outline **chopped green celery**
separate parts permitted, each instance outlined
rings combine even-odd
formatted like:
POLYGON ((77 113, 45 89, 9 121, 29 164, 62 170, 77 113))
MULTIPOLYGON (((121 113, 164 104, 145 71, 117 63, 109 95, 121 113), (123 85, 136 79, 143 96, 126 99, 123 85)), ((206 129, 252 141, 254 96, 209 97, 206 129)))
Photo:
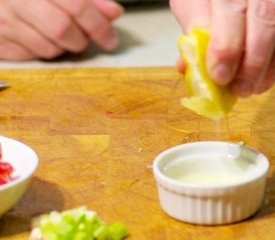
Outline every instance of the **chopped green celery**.
POLYGON ((122 239, 126 236, 128 235, 128 231, 124 224, 121 222, 119 221, 109 225, 109 231, 112 237, 112 240, 118 240, 122 239))
POLYGON ((89 210, 88 211, 86 207, 82 207, 73 209, 62 212, 61 213, 54 211, 48 214, 42 215, 34 220, 34 228, 31 235, 30 240, 119 240, 123 239, 128 235, 128 231, 124 224, 120 222, 118 222, 111 224, 107 224, 99 218, 95 212, 89 210))

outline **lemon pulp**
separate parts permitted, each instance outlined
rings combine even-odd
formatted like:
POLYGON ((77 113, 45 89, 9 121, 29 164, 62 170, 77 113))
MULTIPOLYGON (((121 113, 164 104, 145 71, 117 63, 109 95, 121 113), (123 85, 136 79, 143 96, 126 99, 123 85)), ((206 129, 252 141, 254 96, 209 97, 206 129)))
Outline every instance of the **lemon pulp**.
POLYGON ((186 64, 185 81, 186 86, 191 96, 181 98, 181 104, 185 107, 193 111, 198 114, 211 119, 218 120, 226 116, 231 110, 236 101, 236 97, 230 93, 228 86, 218 86, 208 74, 206 67, 206 54, 210 36, 207 30, 198 28, 194 28, 187 34, 180 37, 178 41, 179 48, 181 56, 185 63, 186 64))

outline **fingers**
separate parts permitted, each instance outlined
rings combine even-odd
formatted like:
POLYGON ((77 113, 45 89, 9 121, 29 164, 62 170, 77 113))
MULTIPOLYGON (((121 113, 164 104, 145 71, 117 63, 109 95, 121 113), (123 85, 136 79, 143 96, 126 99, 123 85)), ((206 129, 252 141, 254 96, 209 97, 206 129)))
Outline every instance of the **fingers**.
POLYGON ((211 38, 208 50, 207 58, 207 62, 208 70, 213 79, 219 84, 224 85, 229 83, 232 79, 235 73, 243 51, 244 45, 245 32, 246 14, 247 0, 211 0, 211 38))
POLYGON ((34 55, 29 51, 23 47, 15 43, 1 39, 0 42, 0 59, 7 60, 28 60, 33 59, 38 57, 34 55))
POLYGON ((63 53, 63 49, 54 44, 32 28, 28 25, 22 22, 17 19, 10 19, 9 23, 4 27, 1 28, 0 32, 2 37, 6 38, 6 41, 10 41, 17 44, 22 46, 25 49, 32 53, 37 58, 51 59, 56 57, 63 53))
POLYGON ((95 5, 108 19, 113 20, 114 20, 121 16, 124 12, 124 10, 122 6, 116 2, 112 0, 92 0, 92 1, 95 5))
POLYGON ((249 5, 247 17, 247 26, 246 45, 244 57, 236 78, 232 84, 232 88, 234 93, 242 97, 247 97, 255 93, 261 93, 271 85, 273 84, 274 79, 267 75, 267 73, 274 70, 270 70, 271 66, 274 68, 274 58, 271 65, 272 54, 274 54, 275 34, 275 0, 249 0, 249 5))
POLYGON ((66 13, 53 4, 46 0, 40 0, 32 1, 31 4, 26 0, 24 1, 20 1, 20 4, 17 3, 14 9, 18 17, 37 31, 42 35, 57 45, 69 51, 75 52, 79 52, 86 48, 88 43, 88 39, 78 26, 72 20, 66 13), (24 11, 21 10, 24 9, 24 11))
POLYGON ((210 25, 210 8, 209 1, 203 0, 189 1, 191 0, 170 0, 170 6, 173 12, 183 31, 184 32, 185 32, 192 27, 196 26, 201 27, 209 27, 210 25))
MULTIPOLYGON (((175 16, 181 27, 183 32, 185 32, 189 29, 193 27, 204 27, 208 28, 210 25, 210 8, 209 1, 203 0, 189 1, 191 0, 170 0, 170 6, 172 10, 172 11, 175 16)), ((177 64, 177 68, 179 72, 184 73, 185 69, 185 65, 182 59, 178 57, 177 64)))
POLYGON ((180 73, 184 73, 186 68, 184 61, 179 57, 177 60, 177 61, 176 65, 178 70, 180 73))
MULTIPOLYGON (((218 84, 224 85, 230 83, 235 94, 241 97, 245 97, 265 91, 274 84, 275 64, 274 56, 275 54, 275 0, 216 0, 204 1, 170 0, 171 7, 184 32, 195 24, 195 19, 202 19, 206 23, 209 19, 211 13, 211 23, 205 24, 211 27, 211 38, 208 50, 207 59, 207 65, 209 73, 218 84), (211 7, 206 5, 211 2, 211 7)), ((180 62, 177 67, 181 69, 180 62)))
POLYGON ((262 86, 262 87, 258 93, 261 93, 269 89, 274 85, 275 79, 275 51, 273 54, 273 57, 270 64, 265 76, 265 81, 262 86))
POLYGON ((85 49, 91 40, 101 47, 107 50, 112 50, 118 43, 118 38, 117 34, 112 26, 112 21, 118 17, 123 13, 123 8, 118 4, 110 0, 38 0, 30 2, 29 0, 4 0, 1 2, 0 15, 0 38, 2 49, 4 45, 11 51, 14 46, 14 54, 2 53, 0 51, 0 59, 2 54, 4 59, 10 57, 15 60, 18 52, 18 59, 41 58, 51 59, 61 54, 66 51, 79 52, 85 49))
POLYGON ((93 0, 50 0, 62 9, 70 14, 70 15, 76 22, 89 38, 93 40, 96 44, 106 50, 113 50, 118 44, 118 36, 111 23, 112 18, 118 17, 121 13, 122 9, 118 7, 120 5, 104 0, 100 0, 100 4, 97 1, 93 2, 93 0))
POLYGON ((14 14, 12 10, 12 5, 10 5, 10 1, 3 1, 0 10, 0 20, 1 24, 0 33, 0 45, 1 43, 0 59, 20 60, 24 60, 38 58, 52 58, 59 55, 64 51, 55 45, 28 25, 17 18, 14 14))

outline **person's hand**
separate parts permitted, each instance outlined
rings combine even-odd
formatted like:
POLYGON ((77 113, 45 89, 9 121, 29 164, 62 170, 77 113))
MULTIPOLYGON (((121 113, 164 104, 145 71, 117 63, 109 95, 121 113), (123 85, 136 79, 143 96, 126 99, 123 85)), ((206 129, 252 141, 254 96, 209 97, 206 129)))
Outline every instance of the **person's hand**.
POLYGON ((0 8, 0 59, 13 60, 23 60, 43 58, 44 59, 50 59, 58 56, 67 51, 77 53, 83 51, 88 45, 92 41, 104 50, 112 50, 118 45, 118 36, 112 25, 112 21, 119 17, 123 12, 123 8, 118 4, 111 0, 2 0, 0 8))
MULTIPOLYGON (((245 97, 255 94, 262 93, 271 87, 275 81, 275 0, 198 0, 194 1, 184 0, 170 0, 171 8, 184 32, 194 26, 200 26, 209 28, 211 36, 207 57, 207 64, 209 73, 218 85, 230 84, 234 93, 241 97, 245 97)), ((179 61, 178 66, 182 72, 184 68, 183 62, 179 61)))

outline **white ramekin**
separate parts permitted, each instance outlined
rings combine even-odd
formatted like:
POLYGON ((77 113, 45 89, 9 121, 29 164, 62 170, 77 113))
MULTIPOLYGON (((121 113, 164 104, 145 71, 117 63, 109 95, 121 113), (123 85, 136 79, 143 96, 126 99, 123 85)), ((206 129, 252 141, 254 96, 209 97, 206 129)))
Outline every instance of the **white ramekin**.
MULTIPOLYGON (((216 141, 204 141, 183 144, 171 148, 159 154, 156 158, 153 165, 153 171, 157 184, 160 202, 163 209, 168 215, 179 220, 195 224, 210 225, 226 224, 241 221, 251 216, 257 212, 262 205, 264 196, 266 179, 269 167, 269 161, 265 155, 257 151, 242 144, 216 141), (188 159, 190 156, 199 154, 205 155, 212 154, 217 154, 220 156, 230 156, 234 162, 245 161, 247 168, 241 169, 240 181, 234 182, 212 184, 203 184, 188 182, 182 182, 167 176, 164 172, 166 167, 183 159, 188 159)), ((219 171, 219 167, 209 160, 210 167, 215 171, 219 171)))

